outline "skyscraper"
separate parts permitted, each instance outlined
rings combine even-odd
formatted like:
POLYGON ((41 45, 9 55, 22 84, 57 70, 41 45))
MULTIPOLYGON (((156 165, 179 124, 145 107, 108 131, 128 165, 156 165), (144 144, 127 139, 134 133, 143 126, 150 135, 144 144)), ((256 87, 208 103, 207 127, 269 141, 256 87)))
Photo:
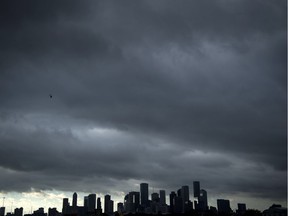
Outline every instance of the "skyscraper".
POLYGON ((121 216, 122 212, 124 212, 124 204, 120 202, 120 203, 117 204, 117 208, 118 214, 119 212, 121 216))
POLYGON ((242 212, 245 212, 246 210, 246 204, 244 203, 240 203, 236 204, 238 205, 238 210, 242 212))
POLYGON ((181 196, 177 196, 173 199, 175 200, 174 211, 176 213, 183 213, 183 200, 181 196))
POLYGON ((159 200, 159 194, 157 193, 152 193, 151 195, 151 199, 153 202, 157 202, 158 204, 159 200))
POLYGON ((75 207, 77 206, 77 194, 78 193, 74 192, 73 197, 72 206, 75 207))
POLYGON ((181 191, 181 196, 183 200, 184 203, 187 203, 189 200, 189 186, 182 186, 181 191))
POLYGON ((179 197, 183 196, 181 194, 181 188, 177 190, 177 196, 179 197))
POLYGON ((125 197, 125 210, 130 213, 134 213, 139 209, 140 201, 140 193, 138 192, 132 191, 134 192, 129 192, 125 197))
POLYGON ((173 190, 170 194, 169 199, 170 197, 170 213, 174 213, 175 200, 176 194, 173 190))
POLYGON ((20 208, 16 208, 14 211, 14 216, 23 216, 23 208, 22 207, 20 208))
POLYGON ((229 200, 221 199, 217 199, 217 203, 218 213, 220 213, 227 214, 231 212, 230 203, 230 201, 229 200))
POLYGON ((201 189, 200 192, 200 196, 198 198, 198 202, 199 200, 198 206, 199 210, 205 211, 208 210, 208 205, 207 192, 203 189, 201 189))
POLYGON ((110 195, 105 195, 104 200, 104 211, 106 214, 110 213, 109 210, 109 208, 111 197, 110 195))
POLYGON ((189 210, 190 209, 189 206, 189 186, 185 185, 187 186, 182 186, 181 189, 181 195, 182 199, 183 211, 185 212, 189 210))
POLYGON ((198 181, 194 181, 193 183, 194 197, 197 198, 200 196, 200 182, 198 181))
POLYGON ((62 215, 63 213, 63 215, 68 214, 69 204, 68 198, 63 198, 62 215))
POLYGON ((141 183, 140 186, 140 190, 141 204, 142 206, 147 207, 148 205, 148 195, 149 193, 148 188, 148 184, 146 183, 141 183))
POLYGON ((161 205, 165 205, 166 203, 166 195, 165 190, 160 190, 160 203, 161 205))
POLYGON ((100 210, 102 209, 101 202, 101 200, 99 196, 97 199, 97 209, 100 210))
POLYGON ((114 201, 113 200, 109 200, 108 210, 108 214, 112 214, 114 211, 114 201))
POLYGON ((238 210, 236 211, 238 215, 244 215, 246 211, 246 204, 244 203, 239 203, 237 204, 238 206, 238 210))
POLYGON ((0 216, 4 216, 5 214, 5 207, 4 206, 0 208, 0 216))
POLYGON ((89 194, 88 197, 88 211, 90 212, 94 212, 96 203, 96 194, 89 194))
POLYGON ((87 208, 88 208, 88 196, 84 196, 84 207, 87 208))

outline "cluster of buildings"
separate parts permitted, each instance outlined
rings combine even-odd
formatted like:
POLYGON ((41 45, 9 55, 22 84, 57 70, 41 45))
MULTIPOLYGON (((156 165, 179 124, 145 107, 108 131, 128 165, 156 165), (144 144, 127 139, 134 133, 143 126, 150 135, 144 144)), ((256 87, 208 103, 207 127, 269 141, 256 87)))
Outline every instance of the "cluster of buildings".
MULTIPOLYGON (((230 201, 225 199, 217 199, 217 208, 212 206, 208 206, 208 202, 207 191, 200 188, 200 181, 193 181, 193 197, 191 202, 190 195, 189 186, 185 185, 175 191, 170 192, 167 202, 165 190, 160 190, 159 193, 153 191, 149 199, 149 187, 148 183, 140 183, 140 191, 132 191, 125 195, 123 202, 116 203, 117 209, 114 209, 114 202, 108 194, 104 196, 104 205, 102 205, 101 198, 96 196, 96 194, 90 194, 84 197, 83 205, 79 205, 77 202, 78 199, 76 191, 73 195, 71 205, 68 198, 63 198, 62 212, 60 212, 55 208, 48 208, 48 214, 44 213, 44 209, 40 208, 32 213, 24 216, 100 216, 104 214, 112 216, 116 214, 121 216, 125 214, 187 214, 195 212, 200 213, 200 215, 230 215, 235 214, 238 216, 245 216, 246 210, 246 204, 242 203, 238 203, 238 209, 233 213, 230 206, 230 201)), ((278 205, 272 206, 263 212, 263 216, 287 216, 287 208, 283 208, 278 205)), ((7 213, 6 216, 23 216, 23 208, 18 208, 12 213, 7 213)), ((5 207, 0 207, 0 216, 5 216, 5 207)))

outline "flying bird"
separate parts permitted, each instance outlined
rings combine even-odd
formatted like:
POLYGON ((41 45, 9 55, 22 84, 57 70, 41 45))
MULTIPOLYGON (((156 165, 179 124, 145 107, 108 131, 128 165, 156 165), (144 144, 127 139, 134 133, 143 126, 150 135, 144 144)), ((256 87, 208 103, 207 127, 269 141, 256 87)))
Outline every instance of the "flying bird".
POLYGON ((52 98, 52 94, 49 94, 50 98, 52 98))

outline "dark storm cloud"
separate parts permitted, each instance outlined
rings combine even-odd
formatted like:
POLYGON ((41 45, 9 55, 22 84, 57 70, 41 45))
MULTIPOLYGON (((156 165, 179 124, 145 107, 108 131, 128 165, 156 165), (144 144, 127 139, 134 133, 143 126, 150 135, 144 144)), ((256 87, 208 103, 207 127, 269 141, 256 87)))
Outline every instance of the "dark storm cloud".
MULTIPOLYGON (((7 2, 1 7, 0 64, 1 68, 0 90, 1 102, 0 111, 1 127, 0 138, 1 150, 0 165, 6 175, 1 181, 3 191, 25 191, 31 188, 69 190, 78 189, 77 182, 82 181, 91 186, 104 180, 115 186, 115 179, 121 181, 132 179, 151 182, 160 188, 165 179, 168 189, 199 179, 213 191, 243 192, 263 197, 286 198, 286 172, 287 168, 286 123, 286 1, 280 1, 195 1, 191 2, 159 1, 153 2, 143 1, 111 2, 103 1, 79 3, 75 1, 43 3, 30 1, 18 3, 7 2), (104 132, 93 132, 93 128, 105 128, 104 132), (214 187, 222 182, 226 182, 224 187, 214 187), (272 185, 268 179, 274 176, 272 185), (222 175, 229 170, 230 175, 222 175), (255 191, 249 190, 249 184, 255 191), (272 188, 278 192, 273 194, 272 188), (213 183, 206 179, 213 179, 213 183)), ((102 184, 102 192, 107 185, 102 184)), ((88 191, 87 187, 78 190, 88 191)))

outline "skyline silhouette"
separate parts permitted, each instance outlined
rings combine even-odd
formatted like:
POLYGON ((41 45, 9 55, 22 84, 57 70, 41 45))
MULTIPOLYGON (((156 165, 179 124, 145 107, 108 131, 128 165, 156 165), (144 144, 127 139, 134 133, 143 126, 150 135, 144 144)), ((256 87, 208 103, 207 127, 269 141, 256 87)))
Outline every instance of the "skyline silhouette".
MULTIPOLYGON (((251 216, 258 216, 263 214, 265 216, 273 215, 287 216, 287 207, 285 208, 278 204, 274 204, 262 212, 256 209, 247 208, 246 203, 240 202, 237 205, 238 208, 234 210, 231 208, 229 199, 218 198, 216 207, 208 204, 207 190, 201 189, 199 181, 193 181, 193 192, 191 192, 188 185, 181 186, 179 190, 171 191, 167 197, 164 188, 157 193, 149 188, 149 183, 141 183, 138 191, 130 191, 123 198, 123 202, 119 202, 115 205, 111 195, 107 194, 102 199, 95 193, 93 193, 83 197, 82 204, 78 203, 79 198, 76 192, 74 192, 71 199, 67 198, 63 198, 62 207, 61 211, 54 207, 49 207, 47 214, 42 206, 39 209, 34 211, 24 215, 41 216, 84 216, 117 215, 130 214, 149 215, 153 214, 176 215, 182 214, 183 215, 227 215, 246 216, 247 214, 251 216)), ((3 205, 0 209, 0 216, 23 216, 23 211, 23 207, 15 208, 13 214, 12 207, 10 212, 5 212, 4 201, 5 198, 3 196, 3 205)))

